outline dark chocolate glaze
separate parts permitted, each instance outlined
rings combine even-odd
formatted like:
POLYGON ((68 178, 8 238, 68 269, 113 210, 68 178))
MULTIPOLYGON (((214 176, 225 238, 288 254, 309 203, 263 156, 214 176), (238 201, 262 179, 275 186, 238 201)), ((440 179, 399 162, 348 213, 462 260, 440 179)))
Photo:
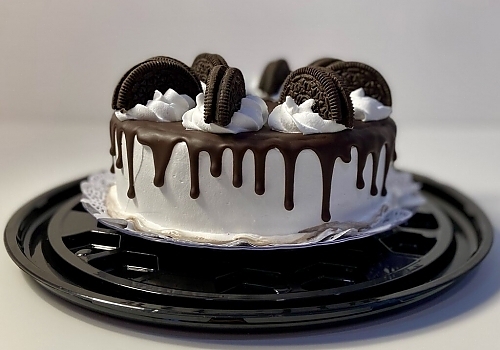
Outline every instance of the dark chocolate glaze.
POLYGON ((338 158, 347 163, 351 161, 351 148, 355 147, 358 151, 357 188, 364 188, 365 184, 362 177, 368 155, 373 154, 373 172, 370 193, 375 196, 378 192, 376 179, 381 150, 385 147, 386 155, 383 184, 381 194, 386 195, 385 182, 390 162, 395 158, 395 148, 396 126, 391 117, 381 121, 369 122, 355 121, 353 129, 335 133, 307 135, 282 133, 270 130, 267 126, 257 132, 250 132, 233 135, 223 135, 185 129, 180 122, 164 123, 128 120, 120 121, 113 115, 110 124, 111 146, 110 154, 116 157, 115 167, 123 168, 122 139, 125 134, 129 179, 129 188, 127 194, 130 199, 135 197, 133 170, 133 149, 135 136, 142 145, 150 147, 153 154, 155 170, 153 181, 155 186, 160 187, 164 184, 165 173, 174 147, 177 143, 186 142, 189 156, 191 184, 190 195, 194 200, 200 196, 199 179, 199 153, 205 151, 209 154, 211 163, 210 170, 212 176, 217 177, 221 175, 223 151, 228 148, 233 152, 233 186, 240 187, 245 180, 242 173, 243 156, 249 149, 254 154, 255 170, 255 194, 262 195, 265 191, 265 164, 268 151, 275 148, 282 154, 285 166, 284 206, 288 211, 294 208, 294 177, 296 160, 300 152, 306 149, 312 150, 317 156, 321 164, 323 190, 321 219, 327 223, 330 219, 330 192, 335 160, 338 158))

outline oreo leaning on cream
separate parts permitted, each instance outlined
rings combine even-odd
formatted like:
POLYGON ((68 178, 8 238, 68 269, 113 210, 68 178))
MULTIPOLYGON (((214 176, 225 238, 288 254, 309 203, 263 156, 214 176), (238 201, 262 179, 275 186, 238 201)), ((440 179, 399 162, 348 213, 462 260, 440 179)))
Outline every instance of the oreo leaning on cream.
POLYGON ((220 126, 225 126, 229 124, 234 113, 240 109, 241 105, 241 101, 246 95, 245 84, 243 76, 240 70, 234 67, 216 66, 211 71, 208 77, 205 98, 205 108, 204 115, 206 123, 214 123, 220 126))
POLYGON ((360 62, 347 62, 339 61, 326 66, 333 71, 343 79, 348 89, 349 93, 359 88, 363 88, 366 95, 376 99, 384 105, 387 106, 392 106, 392 101, 390 89, 386 81, 380 73, 372 67, 360 62))
POLYGON ((308 66, 319 67, 326 67, 331 64, 338 62, 341 62, 341 60, 335 58, 327 57, 322 57, 324 58, 320 58, 308 64, 308 66))
POLYGON ((312 107, 313 112, 318 113, 323 119, 330 120, 334 120, 348 127, 352 127, 353 121, 353 111, 352 104, 341 78, 337 76, 331 71, 325 68, 317 67, 303 67, 292 72, 285 80, 280 98, 280 103, 284 103, 287 96, 292 97, 298 106, 307 100, 314 99, 315 103, 312 107))
POLYGON ((185 94, 194 99, 202 90, 200 82, 192 71, 190 67, 175 59, 162 56, 158 56, 143 62, 135 66, 125 74, 116 88, 113 98, 113 107, 115 110, 122 109, 128 110, 138 104, 146 104, 156 90, 164 92, 170 88, 174 90, 179 94, 185 94))
POLYGON ((270 96, 277 94, 283 83, 287 77, 291 72, 287 62, 283 58, 275 61, 270 62, 265 68, 262 74, 259 84, 259 89, 266 94, 270 96))
POLYGON ((224 58, 218 54, 202 53, 197 56, 194 60, 191 66, 193 71, 200 81, 206 84, 207 82, 208 76, 213 68, 220 65, 223 66, 228 67, 228 65, 224 58))

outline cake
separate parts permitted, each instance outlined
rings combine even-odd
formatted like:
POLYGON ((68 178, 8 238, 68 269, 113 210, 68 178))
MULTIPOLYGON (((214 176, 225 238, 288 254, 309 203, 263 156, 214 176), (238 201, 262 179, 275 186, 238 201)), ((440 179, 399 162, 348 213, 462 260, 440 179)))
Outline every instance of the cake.
POLYGON ((162 56, 154 57, 131 68, 120 81, 113 96, 113 113, 110 123, 111 151, 115 184, 110 187, 106 200, 108 216, 130 221, 138 231, 155 233, 188 241, 226 243, 240 238, 254 244, 291 243, 304 241, 332 226, 347 225, 364 228, 382 213, 393 199, 391 181, 395 156, 396 125, 390 117, 392 100, 389 88, 381 74, 366 64, 329 59, 321 59, 291 72, 284 61, 277 61, 267 66, 262 82, 264 99, 247 93, 243 75, 239 69, 229 66, 221 56, 213 54, 200 54, 190 67, 175 59, 162 56))

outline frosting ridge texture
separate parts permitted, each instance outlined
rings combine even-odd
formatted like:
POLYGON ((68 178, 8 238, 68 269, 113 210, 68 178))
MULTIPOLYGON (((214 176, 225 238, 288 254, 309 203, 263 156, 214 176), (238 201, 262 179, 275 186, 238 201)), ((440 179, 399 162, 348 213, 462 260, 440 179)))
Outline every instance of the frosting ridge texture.
POLYGON ((269 127, 274 130, 287 133, 301 133, 305 135, 321 133, 331 133, 341 131, 347 128, 343 125, 338 123, 334 120, 326 120, 320 117, 318 113, 313 112, 312 107, 315 103, 314 99, 308 99, 298 106, 290 96, 287 96, 284 103, 279 105, 270 113, 268 121, 269 127))
POLYGON ((367 121, 372 121, 381 120, 389 117, 392 111, 392 108, 384 105, 377 100, 371 97, 365 95, 363 88, 358 89, 353 91, 350 95, 353 104, 354 110, 354 118, 358 120, 367 121))
POLYGON ((180 121, 184 113, 195 106, 193 99, 187 95, 180 95, 172 89, 168 89, 164 95, 156 89, 152 100, 148 100, 147 105, 137 104, 132 108, 128 110, 121 110, 114 113, 119 120, 144 120, 160 122, 167 122, 180 121))
POLYGON ((267 121, 268 114, 267 107, 264 101, 257 96, 248 95, 241 100, 241 106, 239 110, 233 113, 230 123, 225 126, 221 126, 214 123, 206 123, 204 115, 205 101, 205 96, 201 92, 196 99, 196 107, 187 111, 182 118, 182 125, 188 130, 194 130, 220 134, 235 134, 245 132, 256 131, 260 130, 267 121))

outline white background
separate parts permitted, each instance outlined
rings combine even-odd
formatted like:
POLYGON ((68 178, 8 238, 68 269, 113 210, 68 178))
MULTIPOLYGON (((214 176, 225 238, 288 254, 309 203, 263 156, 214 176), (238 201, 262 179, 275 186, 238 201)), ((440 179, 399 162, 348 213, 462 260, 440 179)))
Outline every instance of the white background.
POLYGON ((195 56, 202 52, 218 52, 233 66, 240 68, 248 78, 259 74, 268 61, 282 57, 287 59, 292 69, 306 65, 317 57, 328 56, 368 63, 380 71, 392 87, 395 116, 430 123, 442 118, 454 122, 458 119, 478 123, 497 118, 495 105, 498 93, 500 54, 499 25, 500 7, 499 1, 300 1, 295 4, 290 1, 117 1, 4 1, 0 4, 0 74, 1 118, 6 121, 12 118, 63 122, 77 120, 88 123, 108 119, 112 91, 121 75, 134 64, 154 55, 172 56, 190 65, 195 56))
MULTIPOLYGON (((132 65, 153 55, 173 56, 189 64, 199 52, 219 53, 232 65, 241 69, 249 81, 257 77, 268 61, 284 56, 293 70, 323 55, 364 62, 378 68, 391 86, 395 119, 398 125, 398 166, 428 175, 462 191, 483 207, 493 223, 496 236, 500 230, 500 132, 498 87, 500 79, 500 2, 494 1, 302 1, 295 4, 289 1, 96 1, 32 1, 2 0, 0 7, 0 228, 4 227, 15 210, 36 195, 62 183, 109 166, 108 125, 112 92, 119 78, 132 65)), ((369 349, 500 348, 498 337, 500 244, 497 239, 490 255, 472 275, 438 298, 411 310, 393 316, 348 327, 278 335, 252 336, 210 335, 150 327, 111 319, 72 306, 50 295, 23 274, 10 260, 4 249, 0 248, 0 346, 6 349, 127 348, 226 349, 251 347, 301 349, 365 348, 369 349)))

